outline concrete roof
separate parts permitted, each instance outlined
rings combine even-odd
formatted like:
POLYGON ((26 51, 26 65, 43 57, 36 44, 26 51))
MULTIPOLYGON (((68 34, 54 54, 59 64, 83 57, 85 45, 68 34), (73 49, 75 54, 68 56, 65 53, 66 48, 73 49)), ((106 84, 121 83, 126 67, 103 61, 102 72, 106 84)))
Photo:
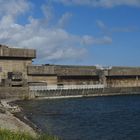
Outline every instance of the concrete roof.
POLYGON ((98 74, 96 73, 97 71, 95 66, 88 66, 90 67, 86 66, 85 67, 83 66, 72 66, 68 65, 70 66, 63 65, 65 66, 59 65, 43 65, 41 66, 28 66, 28 74, 31 75, 51 75, 66 76, 95 76, 98 74))
MULTIPOLYGON (((98 69, 97 70, 95 66, 79 66, 63 65, 43 65, 41 66, 28 66, 28 74, 31 75, 50 75, 67 76, 98 76, 103 70, 98 69)), ((105 74, 107 76, 136 76, 140 75, 140 67, 113 67, 110 69, 104 71, 106 71, 105 74)))
POLYGON ((0 59, 9 58, 28 58, 26 59, 30 58, 31 59, 36 58, 36 50, 32 49, 28 49, 14 48, 9 48, 9 47, 4 45, 0 45, 0 59))

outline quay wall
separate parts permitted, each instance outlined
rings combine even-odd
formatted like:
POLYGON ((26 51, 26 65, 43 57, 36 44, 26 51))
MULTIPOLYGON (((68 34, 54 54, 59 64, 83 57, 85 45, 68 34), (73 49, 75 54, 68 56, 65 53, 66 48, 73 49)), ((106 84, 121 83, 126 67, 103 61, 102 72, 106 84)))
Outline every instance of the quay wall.
POLYGON ((140 94, 140 87, 114 87, 106 88, 88 89, 68 89, 70 90, 64 89, 51 90, 39 91, 30 91, 28 87, 1 87, 0 90, 0 98, 3 99, 15 98, 18 99, 26 99, 43 98, 53 98, 74 97, 81 97, 98 96, 103 96, 120 95, 129 95, 140 94))
POLYGON ((27 87, 0 87, 0 99, 15 98, 24 99, 29 98, 29 88, 27 87))
POLYGON ((140 87, 112 87, 110 88, 91 89, 75 89, 65 90, 59 89, 55 90, 39 91, 30 91, 30 97, 35 98, 53 98, 57 97, 61 98, 66 97, 81 97, 98 96, 103 96, 120 95, 129 95, 140 94, 140 87))

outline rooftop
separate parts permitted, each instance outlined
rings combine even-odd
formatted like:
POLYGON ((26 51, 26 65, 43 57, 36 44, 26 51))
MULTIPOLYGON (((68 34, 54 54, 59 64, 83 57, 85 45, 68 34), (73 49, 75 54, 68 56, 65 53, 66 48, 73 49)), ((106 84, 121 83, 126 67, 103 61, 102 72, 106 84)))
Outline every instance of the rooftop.
POLYGON ((0 59, 9 58, 21 58, 32 59, 36 58, 36 50, 32 49, 28 49, 14 48, 9 48, 9 47, 5 45, 1 45, 0 43, 0 59))

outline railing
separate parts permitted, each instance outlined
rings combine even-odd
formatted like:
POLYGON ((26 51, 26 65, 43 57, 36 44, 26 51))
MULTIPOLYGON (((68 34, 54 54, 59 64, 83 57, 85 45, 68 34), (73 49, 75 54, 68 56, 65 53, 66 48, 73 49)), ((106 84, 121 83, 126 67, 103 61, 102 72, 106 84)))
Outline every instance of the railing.
POLYGON ((63 90, 76 89, 99 89, 104 88, 104 85, 100 84, 96 85, 67 85, 59 86, 55 85, 41 86, 30 86, 29 89, 31 91, 38 91, 53 90, 61 90, 59 89, 63 90))

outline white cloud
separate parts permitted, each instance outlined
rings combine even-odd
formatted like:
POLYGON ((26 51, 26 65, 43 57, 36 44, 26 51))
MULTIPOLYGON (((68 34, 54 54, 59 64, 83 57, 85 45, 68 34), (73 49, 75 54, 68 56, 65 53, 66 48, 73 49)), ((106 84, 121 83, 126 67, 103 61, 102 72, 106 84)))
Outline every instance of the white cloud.
POLYGON ((60 27, 64 27, 72 16, 72 14, 70 13, 64 13, 60 19, 59 18, 58 25, 60 27))
POLYGON ((121 5, 134 6, 140 6, 140 0, 51 0, 55 2, 60 2, 67 5, 81 5, 97 7, 112 7, 121 5))
POLYGON ((44 6, 42 6, 43 11, 45 15, 44 19, 39 19, 31 17, 32 16, 27 17, 29 21, 29 23, 23 24, 25 25, 19 24, 16 20, 18 16, 20 16, 32 8, 30 2, 29 4, 27 0, 10 0, 10 2, 7 0, 3 0, 5 1, 0 0, 0 5, 2 5, 0 10, 3 14, 0 15, 0 43, 11 46, 20 47, 24 47, 37 49, 38 59, 39 59, 45 62, 49 61, 74 60, 79 60, 86 55, 87 51, 87 47, 84 47, 88 45, 91 46, 95 44, 102 44, 111 43, 112 40, 109 37, 97 38, 87 35, 80 36, 78 35, 71 34, 61 27, 66 23, 71 16, 71 14, 69 13, 64 14, 54 26, 55 27, 49 27, 48 23, 53 16, 52 10, 53 11, 52 7, 44 6))
POLYGON ((119 32, 121 33, 124 32, 128 33, 129 32, 135 32, 140 30, 139 28, 135 27, 108 27, 103 21, 99 20, 97 20, 96 23, 99 28, 100 28, 103 33, 108 34, 119 32))
POLYGON ((97 20, 96 23, 98 27, 104 30, 106 29, 106 25, 100 20, 97 20))
POLYGON ((49 22, 53 17, 53 12, 54 10, 52 6, 50 5, 42 5, 42 7, 41 7, 44 14, 44 15, 49 22))
POLYGON ((82 37, 82 43, 86 45, 90 45, 101 44, 108 44, 112 43, 112 38, 108 36, 105 36, 101 38, 95 38, 91 36, 87 35, 86 35, 82 37))
POLYGON ((7 0, 0 0, 0 16, 7 15, 11 15, 11 17, 15 17, 21 14, 23 14, 28 11, 30 6, 31 6, 29 2, 28 1, 28 4, 26 0, 9 0, 11 1, 7 0))
POLYGON ((140 31, 140 29, 136 27, 125 27, 119 28, 121 27, 115 27, 117 28, 113 28, 112 27, 111 32, 127 32, 125 33, 130 32, 135 32, 140 31))

